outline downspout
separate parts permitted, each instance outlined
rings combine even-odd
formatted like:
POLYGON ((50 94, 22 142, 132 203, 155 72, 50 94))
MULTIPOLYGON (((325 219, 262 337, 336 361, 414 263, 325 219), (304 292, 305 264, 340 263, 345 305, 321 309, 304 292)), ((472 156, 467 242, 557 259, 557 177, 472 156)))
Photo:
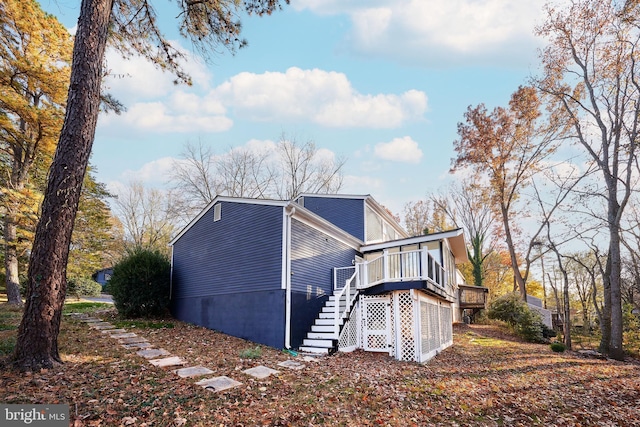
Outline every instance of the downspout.
POLYGON ((284 277, 285 293, 285 348, 290 349, 291 347, 291 295, 291 217, 295 214, 296 208, 294 207, 285 207, 284 225, 283 260, 284 266, 283 273, 284 277))
POLYGON ((172 298, 173 280, 174 258, 174 247, 175 246, 171 245, 171 259, 170 278, 170 292, 169 299, 171 302, 172 298))

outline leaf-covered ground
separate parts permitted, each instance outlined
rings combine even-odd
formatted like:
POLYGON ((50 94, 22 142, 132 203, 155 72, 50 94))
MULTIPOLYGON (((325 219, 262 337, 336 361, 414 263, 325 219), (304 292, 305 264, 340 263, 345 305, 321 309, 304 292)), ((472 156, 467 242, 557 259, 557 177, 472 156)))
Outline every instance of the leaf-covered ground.
POLYGON ((426 426, 431 425, 458 426, 640 426, 640 366, 634 361, 621 362, 584 358, 572 353, 554 354, 548 346, 522 343, 490 326, 456 326, 454 345, 426 364, 399 362, 386 355, 359 351, 337 355, 308 363, 302 371, 278 367, 277 363, 294 357, 275 349, 261 347, 257 359, 241 359, 240 353, 256 355, 255 344, 219 333, 179 322, 172 322, 173 328, 155 327, 153 323, 129 324, 127 329, 147 338, 151 343, 187 360, 190 365, 203 365, 215 371, 215 375, 225 375, 242 382, 242 386, 217 393, 196 386, 193 379, 182 379, 165 369, 153 367, 146 360, 78 321, 65 317, 60 338, 61 351, 66 364, 60 368, 26 375, 5 369, 0 372, 0 403, 65 403, 70 405, 73 425, 82 426, 181 426, 426 426), (240 372, 257 364, 279 369, 279 374, 260 381, 240 372))

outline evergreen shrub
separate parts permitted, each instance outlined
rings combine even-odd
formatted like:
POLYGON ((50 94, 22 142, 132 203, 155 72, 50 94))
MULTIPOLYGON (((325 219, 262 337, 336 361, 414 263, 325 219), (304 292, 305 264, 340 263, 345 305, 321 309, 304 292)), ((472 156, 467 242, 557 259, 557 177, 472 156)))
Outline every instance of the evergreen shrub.
POLYGON ((66 293, 67 297, 72 295, 78 299, 82 296, 88 296, 92 297, 101 295, 102 287, 100 284, 89 278, 69 278, 67 281, 67 286, 66 293))
POLYGON ((114 266, 112 276, 109 282, 109 290, 113 298, 115 306, 121 317, 128 318, 162 316, 168 314, 170 291, 170 262, 165 255, 156 250, 138 248, 133 250, 124 258, 114 266))
POLYGON ((542 333, 546 328, 539 313, 530 309, 527 304, 523 301, 518 293, 513 292, 502 296, 493 301, 490 305, 487 314, 488 318, 504 321, 522 338, 530 342, 545 342, 545 338, 542 333))

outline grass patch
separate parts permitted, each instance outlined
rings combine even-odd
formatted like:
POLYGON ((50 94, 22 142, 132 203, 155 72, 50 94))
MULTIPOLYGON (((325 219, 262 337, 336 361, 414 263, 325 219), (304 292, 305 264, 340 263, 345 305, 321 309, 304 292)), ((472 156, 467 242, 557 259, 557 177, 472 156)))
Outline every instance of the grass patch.
POLYGON ((85 313, 92 312, 99 309, 104 309, 113 307, 113 305, 111 304, 96 302, 90 302, 82 301, 78 302, 70 301, 66 301, 63 307, 63 314, 76 313, 85 313))
POLYGON ((16 337, 13 335, 12 335, 0 338, 0 357, 2 357, 10 355, 14 351, 16 343, 16 337))
POLYGON ((257 359, 261 357, 262 355, 262 351, 260 347, 256 346, 255 348, 251 348, 245 349, 244 350, 240 352, 239 357, 245 359, 257 359))
POLYGON ((118 328, 128 328, 151 329, 170 329, 175 327, 174 323, 165 321, 139 320, 125 320, 123 321, 117 321, 112 323, 118 328))
POLYGON ((503 340, 494 338, 478 336, 476 336, 470 340, 470 343, 475 345, 487 347, 500 347, 505 345, 507 343, 503 340))

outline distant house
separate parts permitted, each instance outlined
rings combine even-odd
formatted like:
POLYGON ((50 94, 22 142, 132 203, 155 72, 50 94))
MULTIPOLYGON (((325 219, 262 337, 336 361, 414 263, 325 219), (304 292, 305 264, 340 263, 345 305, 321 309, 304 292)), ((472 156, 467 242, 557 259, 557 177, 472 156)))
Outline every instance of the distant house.
POLYGON ((360 348, 365 350, 386 352, 401 360, 425 361, 452 343, 452 322, 460 320, 462 308, 458 302, 458 286, 464 282, 455 265, 468 259, 461 229, 411 238, 390 214, 370 196, 305 194, 293 201, 281 201, 217 197, 172 240, 171 308, 176 318, 270 346, 319 353, 360 348))
POLYGON ((544 324, 549 328, 553 328, 552 316, 552 312, 550 310, 543 308, 543 301, 539 298, 527 294, 527 303, 530 309, 538 312, 541 316, 544 324))
POLYGON ((102 285, 103 289, 111 278, 111 277, 113 273, 113 268, 109 267, 111 268, 105 268, 97 271, 92 275, 92 279, 102 285))

